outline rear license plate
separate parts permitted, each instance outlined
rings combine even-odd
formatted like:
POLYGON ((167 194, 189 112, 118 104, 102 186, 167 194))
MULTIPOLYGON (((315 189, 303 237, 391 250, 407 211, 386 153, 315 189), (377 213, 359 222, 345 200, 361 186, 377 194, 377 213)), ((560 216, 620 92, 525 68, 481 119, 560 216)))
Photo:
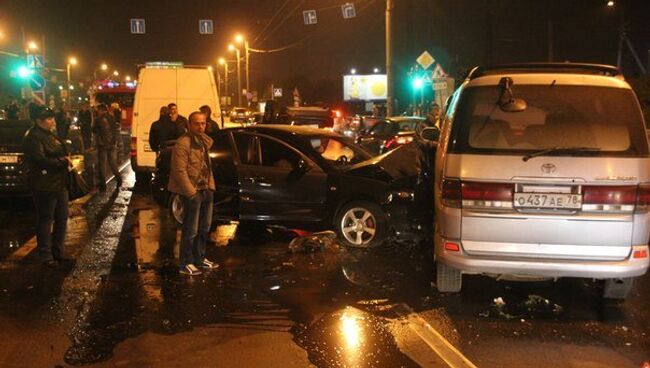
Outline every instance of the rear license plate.
POLYGON ((6 164, 17 163, 18 161, 18 156, 0 156, 0 163, 6 164))
POLYGON ((582 196, 578 194, 548 193, 515 193, 513 205, 516 208, 556 209, 580 209, 582 205, 582 196))

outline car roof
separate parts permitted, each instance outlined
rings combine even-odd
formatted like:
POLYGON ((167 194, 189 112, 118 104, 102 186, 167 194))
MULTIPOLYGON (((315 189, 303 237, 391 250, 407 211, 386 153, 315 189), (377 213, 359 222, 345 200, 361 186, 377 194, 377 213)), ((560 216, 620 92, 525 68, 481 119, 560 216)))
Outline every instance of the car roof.
POLYGON ((229 128, 225 131, 247 131, 264 133, 274 135, 280 134, 281 135, 301 135, 310 136, 317 135, 324 136, 341 137, 341 135, 327 130, 303 126, 295 125, 262 124, 252 126, 229 128))
POLYGON ((631 88, 626 81, 617 77, 611 77, 599 75, 575 74, 564 73, 560 74, 548 73, 512 74, 507 73, 501 74, 496 74, 481 76, 466 82, 468 87, 483 86, 494 86, 498 85, 503 77, 507 76, 513 79, 515 89, 517 85, 552 85, 575 86, 583 86, 606 87, 627 89, 631 88))
POLYGON ((423 117, 415 116, 394 116, 392 117, 387 117, 386 120, 399 123, 409 121, 422 121, 427 120, 423 117))

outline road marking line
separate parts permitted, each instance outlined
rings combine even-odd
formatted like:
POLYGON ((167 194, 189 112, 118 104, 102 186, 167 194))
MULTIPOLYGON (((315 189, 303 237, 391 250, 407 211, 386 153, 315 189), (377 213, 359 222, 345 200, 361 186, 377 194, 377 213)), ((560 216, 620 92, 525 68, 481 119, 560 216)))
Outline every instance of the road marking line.
POLYGON ((405 304, 401 304, 394 310, 398 315, 408 321, 409 328, 414 332, 443 360, 452 368, 478 368, 448 341, 425 320, 418 314, 405 304))
POLYGON ((37 247, 37 243, 36 236, 34 236, 12 253, 4 260, 9 261, 19 261, 31 253, 37 247))

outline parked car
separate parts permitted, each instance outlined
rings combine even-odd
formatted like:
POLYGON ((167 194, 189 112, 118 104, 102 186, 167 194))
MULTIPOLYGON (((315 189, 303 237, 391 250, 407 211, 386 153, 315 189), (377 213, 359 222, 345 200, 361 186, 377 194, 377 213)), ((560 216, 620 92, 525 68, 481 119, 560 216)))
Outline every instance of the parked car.
POLYGON ((604 280, 604 298, 624 299, 628 294, 634 278, 646 273, 649 265, 648 242, 650 231, 650 156, 643 118, 636 95, 615 67, 589 64, 544 64, 510 65, 490 68, 476 67, 454 94, 444 120, 435 165, 435 255, 438 290, 445 292, 461 291, 462 274, 482 274, 500 277, 549 278, 575 277, 604 280))
POLYGON ((337 113, 327 108, 315 106, 303 106, 299 107, 286 107, 286 113, 282 114, 280 118, 280 123, 297 126, 301 126, 324 129, 325 128, 333 129, 334 125, 334 120, 337 113))
MULTIPOLYGON (((30 120, 2 120, 0 123, 0 197, 30 196, 31 194, 27 185, 23 171, 23 166, 24 154, 22 146, 22 141, 25 134, 33 125, 30 120)), ((83 144, 78 129, 70 132, 69 139, 65 142, 73 164, 73 168, 85 176, 85 162, 83 152, 83 144)))
MULTIPOLYGON (((244 128, 233 128, 220 131, 210 154, 217 190, 215 194, 215 221, 239 221, 241 226, 252 223, 273 224, 310 229, 335 229, 344 244, 356 247, 370 247, 379 245, 393 230, 407 228, 414 224, 407 214, 418 204, 430 202, 414 197, 419 173, 414 154, 407 147, 375 158, 351 140, 335 133, 318 129, 281 125, 258 125, 244 128)), ((171 154, 161 153, 153 185, 158 200, 167 205, 176 221, 182 222, 182 204, 177 195, 166 192, 171 154)))
POLYGON ((427 126, 425 118, 419 117, 396 116, 387 118, 376 122, 371 126, 366 129, 360 131, 357 136, 357 142, 372 153, 379 154, 384 153, 403 145, 409 144, 414 140, 416 133, 420 131, 427 126))

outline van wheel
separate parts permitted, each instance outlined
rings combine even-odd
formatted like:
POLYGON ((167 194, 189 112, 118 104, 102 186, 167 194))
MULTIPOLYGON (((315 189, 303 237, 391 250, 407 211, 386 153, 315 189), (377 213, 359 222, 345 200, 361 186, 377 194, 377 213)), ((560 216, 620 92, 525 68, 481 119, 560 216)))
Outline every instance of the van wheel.
POLYGON ((169 212, 171 216, 178 225, 182 225, 183 221, 184 212, 184 208, 183 203, 179 194, 172 193, 170 197, 168 206, 169 212))
POLYGON ((454 268, 439 262, 436 262, 436 282, 437 288, 439 292, 446 292, 455 293, 460 291, 462 286, 462 274, 460 270, 454 268))
POLYGON ((614 299, 623 300, 627 297, 630 292, 633 285, 633 278, 625 278, 621 279, 606 279, 603 292, 603 297, 607 299, 614 299))
POLYGON ((339 238, 346 246, 358 248, 368 248, 378 246, 382 244, 387 232, 388 222, 385 214, 377 204, 365 201, 355 201, 347 204, 340 209, 335 219, 335 229, 339 238))

